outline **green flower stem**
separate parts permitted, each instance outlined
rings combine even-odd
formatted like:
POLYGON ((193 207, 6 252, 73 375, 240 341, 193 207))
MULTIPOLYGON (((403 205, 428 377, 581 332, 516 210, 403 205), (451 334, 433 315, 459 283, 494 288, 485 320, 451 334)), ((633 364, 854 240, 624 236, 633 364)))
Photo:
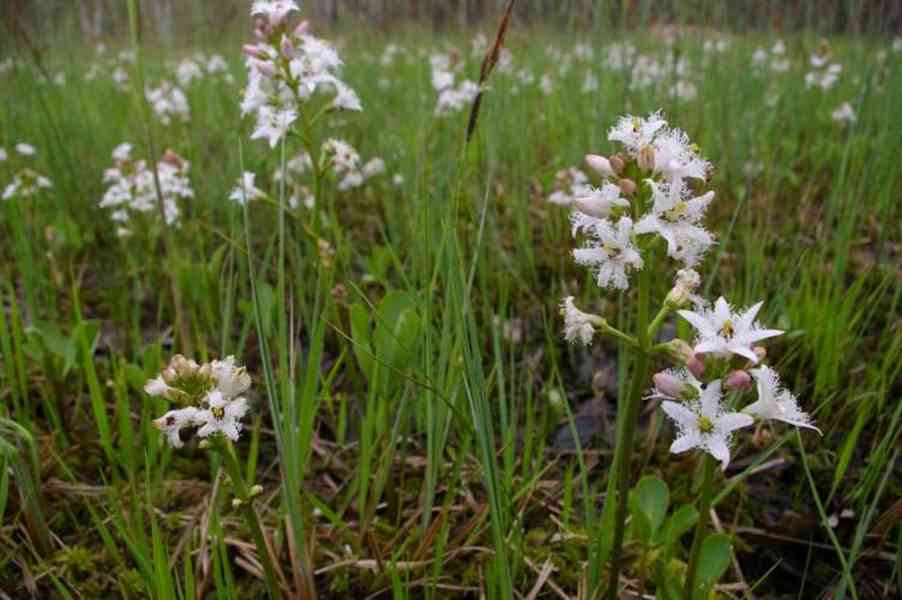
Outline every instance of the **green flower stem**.
POLYGON ((618 339, 627 344, 633 348, 638 348, 639 343, 635 337, 631 336, 612 326, 603 318, 594 315, 590 317, 592 324, 596 326, 600 331, 618 339))
POLYGON ((253 537, 259 557, 264 569, 265 581, 270 598, 277 600, 281 600, 281 590, 276 579, 275 571, 269 547, 266 542, 259 516, 253 506, 251 492, 242 474, 242 470, 234 451, 232 443, 227 440, 216 440, 213 445, 224 459, 224 465, 229 474, 236 497, 240 503, 239 509, 253 537))
POLYGON ((622 569, 622 554, 627 508, 627 496, 631 479, 635 430, 639 415, 642 392, 649 375, 650 359, 649 314, 650 270, 645 269, 639 272, 638 285, 638 302, 637 321, 638 341, 635 351, 635 364, 626 405, 621 407, 625 414, 618 414, 618 436, 615 449, 614 463, 612 476, 616 477, 616 508, 614 542, 612 549, 612 566, 607 596, 609 600, 617 600, 619 596, 619 576, 622 569))
MULTIPOLYGON (((649 340, 652 340, 662 325, 664 321, 671 311, 671 307, 665 302, 649 326, 647 334, 649 340)), ((654 347, 650 350, 654 351, 654 347)))
POLYGON ((704 537, 711 506, 713 493, 713 476, 717 461, 705 452, 704 457, 702 486, 700 492, 700 514, 696 527, 691 548, 684 594, 685 600, 692 600, 693 596, 698 565, 698 557, 702 541, 704 537))

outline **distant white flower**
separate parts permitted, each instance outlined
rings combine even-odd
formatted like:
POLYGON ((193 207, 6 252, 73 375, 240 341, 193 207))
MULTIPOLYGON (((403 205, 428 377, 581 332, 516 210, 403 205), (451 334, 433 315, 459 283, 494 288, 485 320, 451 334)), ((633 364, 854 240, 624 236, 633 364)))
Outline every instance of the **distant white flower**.
POLYGON ((26 168, 15 175, 12 182, 7 185, 2 195, 2 200, 8 200, 14 197, 24 198, 36 195, 42 189, 47 189, 52 187, 52 182, 46 177, 30 169, 26 168))
POLYGON ((185 123, 190 117, 190 110, 187 98, 182 90, 168 81, 162 80, 157 88, 148 87, 145 92, 146 99, 162 124, 169 126, 174 116, 185 123))
POLYGON ((756 381, 758 396, 757 401, 745 407, 742 412, 764 420, 779 420, 795 426, 813 429, 821 433, 819 429, 812 423, 810 416, 799 408, 796 397, 788 390, 782 387, 778 373, 764 364, 759 368, 748 370, 756 381))
POLYGON ((385 164, 384 160, 378 157, 374 157, 363 166, 361 171, 364 178, 370 178, 376 176, 385 172, 385 164))
POLYGON ((752 58, 754 64, 758 65, 762 65, 767 61, 768 57, 767 52, 763 49, 759 48, 753 53, 752 58))
POLYGON ((34 156, 36 153, 36 149, 32 145, 25 143, 16 144, 15 149, 20 155, 25 156, 34 156))
POLYGON ((832 120, 839 123, 854 123, 857 119, 857 115, 849 102, 843 102, 839 107, 832 112, 832 120))
POLYGON ((753 363, 758 363, 758 357, 752 349, 753 344, 762 340, 781 335, 783 331, 763 328, 754 320, 764 302, 759 302, 743 312, 734 311, 722 296, 716 302, 714 307, 696 312, 681 309, 678 314, 688 321, 697 330, 698 334, 694 351, 700 354, 709 353, 722 358, 734 354, 744 357, 753 363))
POLYGON ((653 206, 651 211, 640 219, 635 228, 637 234, 658 233, 667 241, 668 255, 677 260, 683 261, 688 267, 694 265, 714 242, 713 236, 699 225, 708 206, 714 197, 714 191, 709 191, 700 197, 690 198, 691 194, 682 179, 674 179, 667 183, 658 183, 651 180, 646 180, 652 189, 653 206))
POLYGON ((126 161, 130 159, 130 155, 133 148, 131 144, 126 142, 119 145, 113 150, 112 154, 112 158, 117 162, 122 162, 126 161))
POLYGON ((785 52, 785 45, 782 39, 778 39, 772 47, 771 49, 771 53, 777 55, 783 55, 785 52))
POLYGON ((180 437, 180 433, 183 428, 195 425, 200 418, 201 411, 194 407, 187 407, 182 409, 169 411, 159 418, 153 421, 153 425, 166 434, 168 440, 171 447, 176 448, 180 448, 184 445, 180 437))
POLYGON ((251 15, 264 17, 271 25, 275 26, 279 25, 290 12, 299 10, 298 5, 292 0, 256 0, 253 4, 251 10, 251 15))
POLYGON ((229 199, 241 205, 254 200, 267 197, 265 193, 255 186, 255 173, 251 172, 244 172, 229 195, 229 199))
POLYGON ((241 420, 247 412, 247 401, 243 398, 228 399, 218 390, 213 390, 206 397, 207 408, 199 411, 196 416, 198 423, 202 424, 196 433, 200 438, 208 437, 216 433, 221 433, 234 442, 238 440, 242 426, 241 420))
POLYGON ((2 147, 0 147, 0 162, 4 162, 8 159, 8 155, 6 149, 2 147))
POLYGON ((659 110, 645 118, 631 115, 620 117, 608 134, 608 140, 619 142, 624 145, 629 153, 635 156, 641 149, 651 145, 654 141, 657 133, 668 125, 659 110))
POLYGON ((618 207, 627 209, 630 205, 629 201, 621 197, 621 189, 617 185, 610 183, 606 183, 600 188, 590 188, 584 193, 576 197, 573 202, 573 206, 581 213, 597 218, 605 218, 609 217, 614 209, 618 207))
POLYGON ((565 339, 571 343, 580 343, 587 347, 591 342, 595 332, 590 315, 581 311, 575 306, 573 296, 568 296, 563 301, 560 307, 560 311, 564 318, 565 324, 565 339))
POLYGON ((683 403, 668 401, 662 402, 661 407, 677 426, 678 434, 670 448, 671 453, 678 454, 694 448, 705 451, 720 462, 722 469, 726 469, 730 460, 730 442, 733 431, 752 425, 755 420, 748 415, 734 412, 726 412, 721 404, 721 381, 717 380, 708 384, 701 392, 698 401, 683 403))
POLYGON ((902 37, 898 36, 894 38, 892 46, 894 51, 897 52, 902 52, 902 37))
POLYGON ((585 232, 595 239, 590 242, 588 246, 574 250, 574 258, 578 264, 597 268, 597 284, 603 288, 610 286, 625 291, 629 286, 627 271, 640 270, 643 266, 643 259, 632 241, 633 223, 629 217, 622 217, 615 226, 608 221, 599 219, 583 228, 585 232))

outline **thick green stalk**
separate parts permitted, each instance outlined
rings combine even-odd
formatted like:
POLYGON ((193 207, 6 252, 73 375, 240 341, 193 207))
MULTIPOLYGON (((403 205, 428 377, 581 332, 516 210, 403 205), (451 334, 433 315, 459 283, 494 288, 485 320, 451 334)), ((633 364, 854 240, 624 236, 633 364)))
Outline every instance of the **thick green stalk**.
POLYGON ((688 569, 684 593, 685 600, 692 600, 698 564, 698 556, 710 513, 713 493, 713 477, 716 464, 715 459, 708 454, 704 454, 703 479, 701 490, 699 519, 696 526, 688 564, 688 569))
POLYGON ((638 286, 637 335, 638 346, 635 350, 634 370, 626 405, 621 407, 622 414, 618 412, 618 437, 615 450, 613 476, 617 478, 616 491, 616 509, 614 542, 612 550, 612 566, 607 596, 609 600, 617 600, 619 577, 622 567, 622 550, 627 509, 627 496, 631 479, 634 439, 636 426, 638 419, 642 393, 649 375, 650 360, 649 311, 650 273, 649 269, 645 269, 640 272, 638 286))
POLYGON ((259 517, 253 505, 251 492, 243 476, 241 467, 234 453, 234 448, 230 442, 224 440, 219 447, 220 453, 224 460, 224 464, 230 476, 235 494, 240 503, 239 509, 251 533, 258 551, 258 555, 263 566, 266 586, 270 597, 274 600, 281 600, 281 590, 277 581, 271 553, 263 532, 259 517))

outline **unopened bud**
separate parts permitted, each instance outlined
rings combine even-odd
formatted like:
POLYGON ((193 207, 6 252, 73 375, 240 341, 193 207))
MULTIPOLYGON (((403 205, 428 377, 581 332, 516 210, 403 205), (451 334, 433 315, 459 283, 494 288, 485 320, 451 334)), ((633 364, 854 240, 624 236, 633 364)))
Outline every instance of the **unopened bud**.
POLYGON ((263 75, 269 78, 274 77, 276 72, 274 67, 271 63, 260 60, 252 60, 252 63, 255 69, 263 75))
POLYGON ((690 295, 690 291, 685 285, 677 284, 670 290, 665 298, 665 303, 670 310, 675 310, 683 307, 688 303, 690 295))
POLYGON ((281 47, 283 55, 289 56, 293 55, 295 51, 295 46, 289 36, 283 35, 281 42, 281 47))
POLYGON ((686 384, 677 377, 667 372, 658 372, 653 377, 656 390, 665 396, 673 398, 680 398, 685 390, 686 384))
POLYGON ((240 508, 244 503, 240 498, 233 498, 232 501, 232 506, 235 510, 236 509, 240 508))
POLYGON ((309 21, 305 19, 298 24, 294 30, 293 34, 296 36, 301 36, 306 35, 309 29, 309 21))
POLYGON ((200 449, 205 450, 211 448, 211 443, 208 439, 204 439, 199 442, 198 447, 200 449))
POLYGON ((262 59, 265 58, 265 54, 255 45, 251 44, 244 44, 241 49, 244 54, 252 58, 262 59))
POLYGON ((585 156, 585 163, 598 174, 603 177, 609 177, 614 175, 614 170, 609 160, 603 156, 591 154, 585 156))
POLYGON ((752 384, 752 378, 745 370, 734 370, 727 375, 724 381, 726 387, 734 391, 740 391, 749 389, 752 384))
POLYGON ((686 362, 686 366, 691 373, 698 379, 700 379, 704 376, 705 370, 705 365, 703 361, 698 356, 694 356, 686 362))
POLYGON ((250 489, 249 493, 250 497, 255 497, 263 493, 263 486, 259 484, 254 484, 250 489))
POLYGON ((632 197, 637 190, 637 186, 635 182, 629 179, 620 179, 617 184, 620 189, 622 194, 627 197, 632 197))
POLYGON ((654 149, 650 146, 645 146, 640 149, 637 158, 637 163, 642 172, 649 173, 654 170, 655 162, 654 149))
POLYGON ((625 161, 618 153, 609 157, 609 162, 611 166, 615 173, 620 174, 624 170, 625 166, 625 161))

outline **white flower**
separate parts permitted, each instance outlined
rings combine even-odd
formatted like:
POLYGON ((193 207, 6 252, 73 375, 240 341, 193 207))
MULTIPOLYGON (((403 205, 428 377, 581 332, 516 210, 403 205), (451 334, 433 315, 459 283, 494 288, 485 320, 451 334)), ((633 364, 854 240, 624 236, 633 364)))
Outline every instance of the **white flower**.
POLYGON ((778 373, 766 365, 748 371, 756 379, 758 396, 757 401, 745 407, 742 412, 764 420, 772 419, 782 421, 798 427, 803 427, 813 429, 821 433, 819 429, 813 424, 808 414, 800 409, 796 398, 790 391, 782 387, 778 373))
POLYGON ((565 324, 565 339, 572 344, 578 342, 587 347, 591 342, 595 332, 590 315, 581 311, 575 306, 573 296, 568 296, 563 301, 560 307, 560 312, 564 316, 565 324))
POLYGON ((292 0, 256 0, 253 4, 251 10, 251 16, 262 16, 273 26, 278 26, 291 11, 299 11, 298 5, 292 0))
POLYGON ((178 448, 183 446, 180 436, 180 432, 182 428, 195 425, 200 417, 200 411, 194 407, 189 407, 181 409, 169 411, 159 418, 153 421, 153 425, 166 434, 171 447, 178 448))
POLYGON ((652 144, 656 135, 662 128, 666 128, 667 124, 660 111, 651 114, 646 118, 630 115, 620 117, 616 123, 609 132, 608 139, 619 142, 624 145, 630 154, 635 155, 643 148, 652 144))
POLYGON ((229 356, 222 360, 215 360, 210 363, 211 371, 216 384, 216 389, 227 399, 232 399, 238 397, 249 389, 251 384, 251 379, 244 367, 236 367, 234 356, 229 356))
POLYGON ((229 199, 243 206, 246 202, 266 197, 265 193, 255 186, 255 174, 251 172, 244 172, 229 195, 229 199))
POLYGON ((710 167, 710 163, 699 157, 686 133, 678 129, 671 129, 657 136, 654 143, 654 171, 668 178, 691 178, 704 180, 710 167))
POLYGON ((2 147, 0 147, 0 162, 4 162, 7 160, 8 156, 6 149, 2 147))
POLYGON ((574 250, 574 257, 577 263, 598 268, 597 284, 602 288, 610 286, 622 290, 629 288, 627 270, 640 270, 643 266, 643 261, 632 240, 633 222, 629 217, 622 217, 615 226, 605 220, 598 220, 585 226, 584 230, 595 239, 586 247, 574 250))
POLYGON ((755 319, 764 302, 759 302, 743 312, 733 311, 725 299, 721 296, 713 307, 695 312, 681 309, 678 314, 688 321, 699 332, 694 351, 701 354, 709 353, 719 357, 725 357, 734 354, 747 358, 753 363, 758 363, 758 357, 752 349, 753 344, 762 340, 781 335, 784 331, 761 328, 755 319))
POLYGON ((342 140, 335 138, 330 138, 323 143, 322 148, 323 153, 331 158, 331 164, 335 171, 340 173, 357 170, 360 159, 359 153, 348 143, 342 140))
POLYGON ((640 219, 635 228, 637 234, 658 233, 667 241, 668 255, 677 260, 683 261, 688 267, 694 265, 704 253, 714 242, 713 236, 699 225, 704 216, 704 212, 714 197, 714 192, 710 191, 699 197, 690 199, 690 193, 682 179, 674 179, 667 183, 657 183, 652 180, 647 180, 652 189, 653 206, 651 211, 640 219))
POLYGON ((25 156, 32 156, 36 154, 36 149, 32 145, 25 143, 16 144, 15 149, 20 155, 25 156))
POLYGON ((242 426, 241 420, 247 412, 247 401, 243 398, 228 399, 217 389, 210 392, 206 399, 207 409, 197 411, 197 421, 203 424, 197 432, 198 436, 204 438, 220 432, 232 441, 238 440, 242 426))
POLYGON ((362 175, 367 179, 383 173, 385 172, 385 164, 384 160, 378 157, 373 158, 365 164, 362 169, 362 175))
POLYGON ((144 387, 144 390, 148 395, 156 397, 163 397, 170 398, 173 392, 179 391, 169 386, 161 375, 156 378, 148 380, 144 387))
POLYGON ((606 183, 600 188, 589 188, 586 193, 576 197, 573 203, 574 207, 581 213, 597 218, 607 218, 616 207, 628 208, 630 205, 629 201, 621 197, 621 189, 616 184, 606 183))
POLYGON ((843 102, 837 109, 832 112, 832 120, 839 123, 854 123, 857 119, 856 113, 849 102, 843 102))
POLYGON ((258 109, 257 116, 257 123, 250 139, 267 139, 271 148, 274 148, 290 129, 291 124, 297 119, 297 112, 291 109, 278 109, 267 106, 262 106, 258 109))
POLYGON ((771 49, 771 53, 777 55, 783 55, 785 52, 785 45, 782 39, 778 39, 775 43, 771 49))
POLYGON ((120 162, 126 161, 130 159, 130 155, 133 148, 131 144, 126 142, 119 145, 114 149, 112 153, 112 157, 115 161, 120 162))
POLYGON ((699 400, 685 404, 666 400, 660 405, 664 411, 676 424, 679 434, 670 447, 672 453, 678 454, 694 448, 705 451, 721 462, 722 469, 726 469, 730 460, 730 440, 733 431, 752 425, 755 420, 748 415, 734 412, 727 413, 721 405, 721 381, 717 380, 712 382, 701 392, 699 400))

